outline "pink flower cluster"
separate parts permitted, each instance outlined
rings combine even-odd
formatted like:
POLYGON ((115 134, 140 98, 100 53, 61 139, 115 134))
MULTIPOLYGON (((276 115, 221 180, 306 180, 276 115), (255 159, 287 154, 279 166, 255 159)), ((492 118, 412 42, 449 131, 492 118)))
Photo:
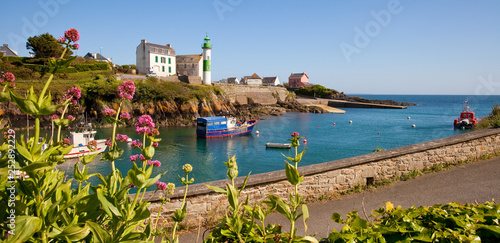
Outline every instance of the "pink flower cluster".
POLYGON ((141 148, 143 146, 142 142, 139 141, 141 140, 136 139, 138 140, 135 140, 131 141, 130 146, 134 148, 141 148))
MULTIPOLYGON (((65 35, 64 37, 71 42, 76 42, 78 41, 80 37, 79 33, 76 29, 72 28, 66 30, 64 34, 65 35)), ((61 38, 62 37, 58 38, 61 39, 61 38)))
POLYGON ((65 146, 65 147, 69 145, 70 145, 71 142, 70 141, 68 138, 64 138, 62 142, 63 142, 63 146, 65 146))
POLYGON ((130 114, 127 112, 123 112, 125 113, 121 113, 120 116, 121 119, 128 120, 131 118, 130 114))
POLYGON ((157 160, 150 160, 147 162, 148 163, 146 164, 151 166, 152 165, 158 167, 162 166, 161 165, 161 162, 157 160))
POLYGON ((155 124, 152 119, 151 116, 147 115, 142 115, 138 120, 136 124, 135 123, 136 128, 136 132, 139 134, 148 134, 149 136, 158 135, 159 135, 159 131, 156 129, 155 128, 155 124))
POLYGON ((116 111, 112 109, 105 109, 104 112, 105 115, 110 116, 114 116, 112 115, 116 114, 116 111))
POLYGON ((124 81, 118 88, 118 92, 119 91, 118 95, 120 98, 124 98, 130 101, 131 100, 132 100, 135 93, 135 85, 133 81, 129 80, 126 80, 128 81, 124 81))
POLYGON ((117 134, 115 140, 117 141, 124 142, 128 141, 129 137, 127 135, 117 134))
POLYGON ((88 142, 87 148, 91 151, 95 151, 97 148, 98 143, 97 142, 96 140, 92 140, 88 142))
POLYGON ((72 99, 71 101, 75 107, 78 101, 81 97, 81 92, 80 88, 76 87, 72 87, 69 91, 68 89, 67 92, 63 97, 63 99, 72 99))
POLYGON ((10 72, 5 72, 0 79, 0 83, 3 87, 5 81, 6 82, 11 82, 10 86, 13 88, 15 87, 15 82, 14 84, 15 79, 15 75, 10 72))
POLYGON ((158 191, 159 190, 165 191, 167 188, 167 184, 163 182, 157 181, 155 183, 157 187, 158 191))
POLYGON ((293 137, 298 137, 299 135, 299 133, 298 132, 294 132, 290 135, 293 137))
POLYGON ((144 156, 141 154, 138 154, 130 156, 130 161, 137 161, 138 157, 142 162, 146 160, 144 156))
POLYGON ((112 141, 111 137, 107 139, 106 138, 105 144, 106 146, 111 147, 112 145, 112 141))
POLYGON ((53 114, 51 117, 51 119, 59 119, 58 115, 57 114, 53 114))

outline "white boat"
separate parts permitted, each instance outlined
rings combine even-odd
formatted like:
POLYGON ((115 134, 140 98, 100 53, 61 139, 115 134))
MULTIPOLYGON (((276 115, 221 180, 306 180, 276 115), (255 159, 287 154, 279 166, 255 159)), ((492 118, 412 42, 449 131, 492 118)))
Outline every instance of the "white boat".
POLYGON ((291 144, 287 143, 266 143, 266 148, 274 148, 285 149, 289 149, 291 148, 291 144))
POLYGON ((70 132, 70 143, 73 144, 73 148, 70 153, 64 156, 64 159, 76 158, 82 156, 95 154, 104 152, 106 148, 105 141, 106 143, 106 139, 101 139, 95 140, 94 138, 96 134, 96 131, 92 130, 90 131, 74 132, 70 132), (87 146, 89 142, 94 140, 97 142, 97 147, 95 151, 90 151, 87 146))

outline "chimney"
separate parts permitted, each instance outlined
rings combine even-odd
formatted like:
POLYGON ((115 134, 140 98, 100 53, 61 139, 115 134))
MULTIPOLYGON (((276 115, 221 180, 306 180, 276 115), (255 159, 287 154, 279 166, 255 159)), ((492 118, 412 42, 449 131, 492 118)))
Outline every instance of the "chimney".
POLYGON ((141 42, 141 44, 143 44, 147 43, 146 39, 142 39, 141 42))
POLYGON ((8 44, 3 44, 4 47, 8 47, 8 44))
POLYGON ((166 47, 170 49, 171 48, 171 44, 166 44, 166 47))

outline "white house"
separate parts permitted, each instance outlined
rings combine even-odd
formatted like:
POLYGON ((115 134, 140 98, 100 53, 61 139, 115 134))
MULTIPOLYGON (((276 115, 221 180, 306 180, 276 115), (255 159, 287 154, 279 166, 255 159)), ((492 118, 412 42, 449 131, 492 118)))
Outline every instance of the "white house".
POLYGON ((93 60, 105 62, 112 63, 112 58, 106 58, 100 54, 94 52, 93 54, 89 52, 88 52, 83 58, 87 60, 93 60))
POLYGON ((241 80, 240 84, 255 86, 261 86, 262 84, 262 79, 255 73, 251 76, 244 76, 241 80))
POLYGON ((164 77, 176 74, 176 58, 175 51, 170 44, 164 45, 149 43, 144 39, 142 39, 136 50, 136 67, 138 74, 142 74, 155 73, 157 76, 164 77))
POLYGON ((0 47, 0 53, 4 54, 2 55, 5 56, 13 56, 17 57, 18 56, 17 52, 8 47, 8 44, 2 44, 4 45, 0 47))
POLYGON ((274 76, 276 77, 264 77, 262 80, 262 85, 265 86, 276 86, 280 85, 280 82, 278 76, 274 76))

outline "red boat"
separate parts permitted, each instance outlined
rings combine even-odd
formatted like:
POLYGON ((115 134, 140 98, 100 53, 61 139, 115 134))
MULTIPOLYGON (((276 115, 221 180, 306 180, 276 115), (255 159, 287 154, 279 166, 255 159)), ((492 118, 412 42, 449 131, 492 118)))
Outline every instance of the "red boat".
POLYGON ((464 108, 462 112, 461 111, 460 116, 459 118, 454 120, 454 128, 457 129, 472 129, 478 122, 477 118, 475 117, 475 113, 471 110, 469 106, 468 101, 464 101, 464 108))

